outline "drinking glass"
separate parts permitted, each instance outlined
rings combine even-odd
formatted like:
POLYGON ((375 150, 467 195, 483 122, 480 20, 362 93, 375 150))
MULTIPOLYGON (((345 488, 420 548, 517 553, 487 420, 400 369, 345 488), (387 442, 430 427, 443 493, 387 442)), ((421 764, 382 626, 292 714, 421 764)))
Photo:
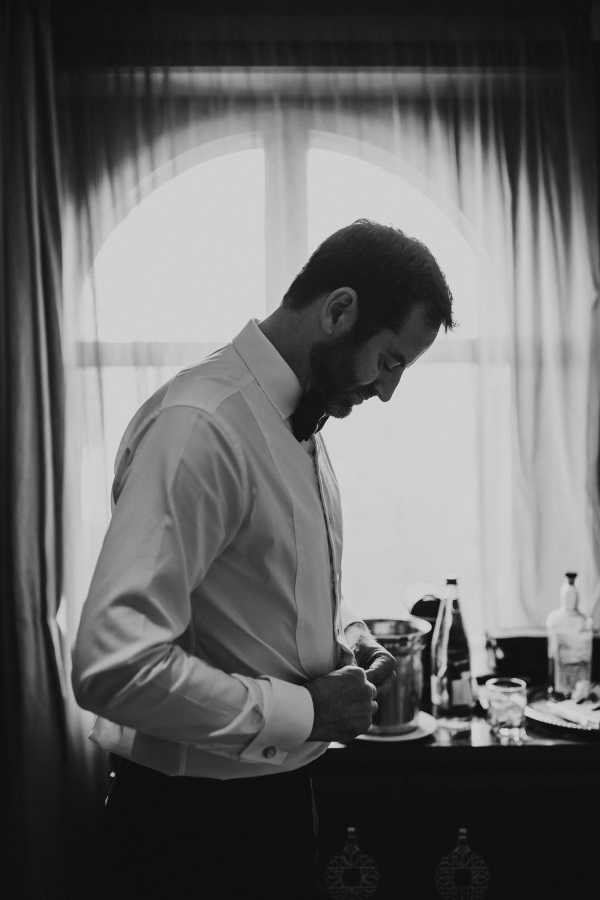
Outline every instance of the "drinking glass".
POLYGON ((513 742, 520 742, 524 732, 525 710, 527 703, 527 685, 524 679, 513 677, 497 677, 486 680, 485 684, 487 699, 487 717, 492 733, 504 743, 513 742))

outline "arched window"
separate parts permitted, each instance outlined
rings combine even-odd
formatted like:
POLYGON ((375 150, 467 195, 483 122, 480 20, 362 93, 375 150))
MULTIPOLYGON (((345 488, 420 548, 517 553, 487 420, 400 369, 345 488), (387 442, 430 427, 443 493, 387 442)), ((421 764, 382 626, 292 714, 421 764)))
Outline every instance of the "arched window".
MULTIPOLYGON (((478 367, 476 350, 481 259, 467 223, 457 210, 435 200, 421 178, 375 147, 370 155, 362 142, 360 152, 348 137, 306 129, 289 154, 272 152, 268 130, 253 145, 204 158, 149 192, 112 233, 100 251, 85 290, 96 290, 95 303, 83 303, 97 314, 83 323, 79 360, 92 378, 98 356, 102 364, 106 454, 112 462, 125 424, 141 401, 168 378, 234 337, 250 317, 263 318, 276 304, 300 265, 326 236, 359 216, 391 224, 422 240, 433 251, 453 290, 459 329, 436 343, 404 376, 392 401, 384 406, 374 399, 343 421, 330 420, 324 433, 341 485, 345 519, 344 592, 352 606, 373 615, 395 616, 414 600, 410 586, 441 582, 446 575, 459 575, 464 586, 469 624, 478 637, 483 627, 481 610, 477 603, 481 582, 478 554, 479 497, 477 415, 478 367), (290 224, 273 198, 274 186, 295 172, 289 189, 296 197, 290 224)), ((508 413, 508 373, 498 395, 498 417, 508 413)))
POLYGON ((564 107, 554 76, 533 80, 540 90, 523 93, 522 71, 294 70, 290 67, 216 71, 201 69, 99 74, 84 113, 100 140, 81 144, 81 164, 65 214, 64 264, 68 410, 67 571, 71 580, 65 591, 77 615, 108 523, 113 460, 122 431, 133 412, 161 383, 230 339, 249 318, 268 316, 322 237, 362 215, 389 222, 422 239, 436 255, 452 289, 459 328, 440 338, 406 374, 391 404, 363 404, 346 422, 329 421, 324 434, 342 486, 345 518, 344 592, 363 615, 394 615, 412 603, 421 585, 436 585, 449 574, 460 578, 467 628, 479 647, 483 624, 493 635, 541 634, 561 571, 578 570, 588 597, 598 578, 591 522, 597 523, 595 483, 590 461, 594 424, 590 326, 595 288, 585 183, 570 131, 557 136, 565 152, 557 156, 522 123, 513 132, 504 97, 551 125, 555 109, 564 107), (85 298, 80 293, 81 275, 97 252, 85 298))

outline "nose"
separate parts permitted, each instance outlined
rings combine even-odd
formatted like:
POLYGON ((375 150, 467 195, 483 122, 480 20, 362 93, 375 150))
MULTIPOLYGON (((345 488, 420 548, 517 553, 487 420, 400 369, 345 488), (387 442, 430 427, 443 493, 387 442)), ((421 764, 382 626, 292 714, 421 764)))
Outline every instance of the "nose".
POLYGON ((375 391, 379 398, 383 402, 387 402, 391 399, 404 371, 400 366, 391 370, 386 370, 381 373, 375 383, 375 391))

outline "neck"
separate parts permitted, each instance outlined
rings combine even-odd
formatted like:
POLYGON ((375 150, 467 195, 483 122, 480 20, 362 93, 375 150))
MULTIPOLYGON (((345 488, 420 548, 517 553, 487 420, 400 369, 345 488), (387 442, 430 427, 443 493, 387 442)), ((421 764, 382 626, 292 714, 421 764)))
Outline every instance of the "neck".
POLYGON ((306 326, 306 318, 297 312, 280 307, 264 320, 258 323, 261 330, 296 375, 301 385, 303 392, 307 390, 310 380, 310 365, 309 356, 311 344, 306 326))

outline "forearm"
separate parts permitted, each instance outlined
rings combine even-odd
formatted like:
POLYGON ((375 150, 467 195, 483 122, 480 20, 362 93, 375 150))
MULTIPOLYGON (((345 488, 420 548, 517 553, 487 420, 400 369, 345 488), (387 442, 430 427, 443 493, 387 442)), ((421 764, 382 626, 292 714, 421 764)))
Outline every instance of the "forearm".
POLYGON ((133 659, 113 645, 112 652, 98 657, 81 636, 79 650, 74 656, 73 683, 77 700, 81 706, 113 722, 165 740, 224 751, 247 761, 266 762, 262 752, 265 747, 275 747, 277 752, 269 761, 276 765, 284 760, 287 753, 305 741, 313 727, 313 708, 309 693, 305 688, 268 677, 252 678, 237 674, 228 674, 187 653, 176 645, 149 647, 133 659))
MULTIPOLYGON (((87 641, 85 629, 79 638, 74 656, 72 681, 77 701, 84 708, 115 722, 161 738, 194 744, 209 740, 237 719, 239 736, 254 734, 262 725, 260 690, 250 689, 243 682, 188 655, 178 646, 171 644, 150 644, 143 648, 138 645, 136 654, 131 656, 131 646, 106 632, 101 638, 103 648, 101 656, 94 651, 95 641, 87 641)), ((96 626, 94 633, 96 638, 102 630, 96 626)))

